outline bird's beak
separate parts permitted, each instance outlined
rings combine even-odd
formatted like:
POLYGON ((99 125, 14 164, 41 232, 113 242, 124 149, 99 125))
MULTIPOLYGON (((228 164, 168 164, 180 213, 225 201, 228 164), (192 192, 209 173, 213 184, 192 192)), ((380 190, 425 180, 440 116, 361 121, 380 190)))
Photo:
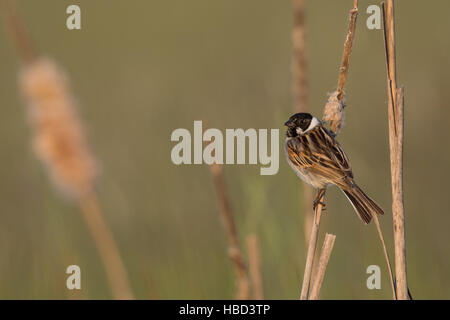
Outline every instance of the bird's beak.
POLYGON ((289 120, 285 122, 284 125, 290 127, 292 125, 292 121, 290 120, 289 120))

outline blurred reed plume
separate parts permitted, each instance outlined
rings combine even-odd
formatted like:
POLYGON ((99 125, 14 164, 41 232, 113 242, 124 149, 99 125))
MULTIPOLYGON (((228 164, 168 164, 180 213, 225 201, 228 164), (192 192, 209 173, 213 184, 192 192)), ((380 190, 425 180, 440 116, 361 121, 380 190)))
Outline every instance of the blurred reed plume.
POLYGON ((71 198, 77 200, 82 210, 84 220, 92 235, 103 262, 114 297, 118 299, 129 299, 133 298, 128 282, 125 268, 122 261, 116 244, 102 212, 94 191, 94 180, 97 173, 95 161, 87 145, 81 123, 76 113, 75 105, 67 81, 67 76, 57 66, 53 61, 43 58, 37 58, 31 62, 25 65, 20 76, 20 87, 27 101, 29 115, 33 131, 33 147, 38 157, 45 165, 50 174, 51 179, 58 188, 71 198))
POLYGON ((16 47, 23 64, 19 79, 19 87, 26 100, 30 122, 33 130, 33 144, 34 150, 39 159, 44 163, 50 175, 51 179, 60 191, 78 202, 82 212, 84 220, 93 238, 103 263, 113 295, 116 299, 133 299, 133 295, 129 285, 125 268, 112 234, 106 222, 94 189, 94 181, 97 174, 97 167, 94 159, 87 145, 80 119, 77 115, 75 103, 68 84, 68 77, 52 60, 44 58, 37 54, 31 42, 26 29, 16 12, 14 2, 3 0, 5 18, 12 40, 16 47))
POLYGON ((37 156, 46 166, 55 185, 67 195, 73 198, 81 198, 92 192, 95 177, 97 172, 95 162, 86 143, 81 124, 75 109, 68 85, 66 76, 53 61, 43 58, 39 58, 30 63, 25 65, 20 75, 20 87, 27 101, 29 118, 33 129, 33 146, 37 156))

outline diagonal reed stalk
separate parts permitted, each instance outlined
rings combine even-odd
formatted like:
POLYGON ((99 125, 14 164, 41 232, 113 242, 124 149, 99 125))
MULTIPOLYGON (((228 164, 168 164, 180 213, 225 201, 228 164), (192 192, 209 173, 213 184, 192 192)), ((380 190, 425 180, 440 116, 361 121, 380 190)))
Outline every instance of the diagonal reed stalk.
POLYGON ((3 0, 2 5, 4 15, 11 39, 15 45, 23 64, 19 84, 28 106, 29 119, 33 132, 33 145, 35 153, 45 166, 53 183, 65 195, 77 201, 81 209, 84 220, 91 234, 100 255, 114 299, 134 299, 128 280, 125 268, 112 234, 106 222, 94 191, 94 183, 97 173, 95 161, 87 145, 80 119, 77 115, 76 108, 68 83, 68 77, 53 61, 40 57, 33 46, 24 26, 16 13, 14 2, 3 0))
POLYGON ((396 69, 395 40, 394 15, 394 0, 388 0, 382 3, 383 11, 384 33, 387 67, 387 84, 388 106, 389 132, 390 158, 391 173, 392 205, 395 253, 396 295, 398 300, 408 300, 408 295, 406 256, 406 243, 405 220, 403 197, 403 132, 404 120, 403 116, 404 104, 404 87, 397 88, 396 69))
POLYGON ((222 166, 214 163, 209 167, 211 172, 218 199, 222 221, 228 237, 228 254, 235 270, 237 281, 237 299, 242 300, 249 299, 249 283, 247 267, 244 261, 243 255, 240 246, 233 216, 225 182, 222 166))
POLYGON ((310 300, 319 300, 320 291, 324 278, 326 270, 333 248, 336 236, 331 234, 326 233, 320 257, 317 269, 316 276, 313 283, 309 297, 310 300))

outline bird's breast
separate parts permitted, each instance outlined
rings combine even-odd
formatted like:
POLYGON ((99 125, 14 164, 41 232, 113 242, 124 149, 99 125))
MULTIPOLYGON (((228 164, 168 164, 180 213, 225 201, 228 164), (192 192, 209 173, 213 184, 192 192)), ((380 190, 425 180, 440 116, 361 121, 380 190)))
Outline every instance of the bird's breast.
MULTIPOLYGON (((303 167, 296 163, 291 160, 288 150, 289 146, 289 140, 294 138, 287 138, 285 145, 285 153, 287 161, 289 165, 300 179, 313 187, 318 189, 323 188, 327 185, 329 181, 328 181, 322 177, 315 174, 310 170, 306 167, 303 167)), ((297 147, 301 148, 301 143, 297 147)))

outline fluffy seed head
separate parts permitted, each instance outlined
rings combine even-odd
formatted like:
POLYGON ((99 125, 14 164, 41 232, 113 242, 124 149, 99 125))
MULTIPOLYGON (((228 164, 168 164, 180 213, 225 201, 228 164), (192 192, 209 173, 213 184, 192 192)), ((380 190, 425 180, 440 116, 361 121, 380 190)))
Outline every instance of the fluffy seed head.
POLYGON ((330 127, 332 131, 336 134, 338 134, 340 129, 344 124, 345 120, 345 114, 344 110, 345 104, 345 98, 341 99, 338 98, 339 92, 335 91, 329 95, 329 99, 325 106, 323 116, 323 120, 330 123, 330 127))
POLYGON ((20 75, 20 87, 27 101, 29 117, 33 132, 33 148, 39 159, 45 164, 54 183, 65 194, 74 197, 80 197, 91 191, 96 173, 96 166, 87 146, 80 121, 76 113, 74 102, 69 89, 67 78, 54 62, 48 59, 40 58, 24 67, 20 75))

